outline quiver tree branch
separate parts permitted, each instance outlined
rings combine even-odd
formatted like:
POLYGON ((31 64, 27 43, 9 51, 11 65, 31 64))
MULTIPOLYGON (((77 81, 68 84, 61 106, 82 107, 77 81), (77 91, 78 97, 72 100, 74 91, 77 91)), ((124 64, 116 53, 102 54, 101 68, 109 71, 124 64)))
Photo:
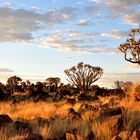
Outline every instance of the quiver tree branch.
POLYGON ((130 32, 130 34, 128 38, 125 43, 119 45, 121 46, 119 48, 122 53, 124 53, 124 58, 127 62, 128 61, 132 63, 135 63, 140 64, 140 29, 132 29, 130 32))
POLYGON ((68 69, 67 69, 64 71, 68 78, 67 80, 74 85, 79 89, 82 91, 84 91, 90 88, 91 85, 100 78, 103 73, 103 69, 99 67, 94 67, 90 65, 86 64, 85 65, 82 61, 81 63, 77 64, 77 66, 73 66, 72 68, 68 69))

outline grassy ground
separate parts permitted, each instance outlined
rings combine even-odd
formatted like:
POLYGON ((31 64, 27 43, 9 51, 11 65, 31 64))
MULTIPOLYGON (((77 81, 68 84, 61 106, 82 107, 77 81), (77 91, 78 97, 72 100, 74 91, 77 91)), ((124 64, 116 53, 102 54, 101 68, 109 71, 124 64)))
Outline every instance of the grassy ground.
MULTIPOLYGON (((78 130, 77 137, 78 140, 85 140, 91 131, 96 136, 96 140, 110 140, 113 136, 113 130, 109 124, 109 122, 99 123, 101 122, 97 119, 99 115, 99 111, 89 110, 85 110, 81 115, 81 119, 68 119, 69 111, 70 108, 72 108, 77 112, 81 105, 85 103, 85 102, 77 102, 74 104, 67 103, 66 101, 61 101, 59 102, 22 102, 13 104, 10 102, 1 102, 0 105, 0 114, 6 114, 10 116, 13 120, 21 120, 25 122, 29 122, 32 127, 34 132, 42 135, 44 139, 45 140, 50 138, 51 139, 55 139, 59 138, 63 136, 65 132, 70 132, 75 129, 77 129, 78 130), (50 123, 39 124, 35 119, 40 117, 48 121, 50 123)), ((126 120, 125 127, 128 131, 135 127, 136 124, 140 122, 140 102, 135 101, 134 97, 135 93, 132 89, 128 97, 126 99, 126 97, 121 100, 117 104, 112 106, 114 107, 123 106, 126 111, 125 115, 127 119, 126 120)), ((22 134, 18 135, 16 134, 14 129, 11 127, 7 125, 6 127, 0 129, 0 140, 22 140, 23 138, 22 134)), ((94 106, 100 106, 109 102, 110 98, 115 98, 115 96, 110 96, 108 97, 99 97, 100 101, 89 102, 87 101, 86 103, 91 105, 94 106)), ((70 140, 69 136, 66 137, 70 140)))

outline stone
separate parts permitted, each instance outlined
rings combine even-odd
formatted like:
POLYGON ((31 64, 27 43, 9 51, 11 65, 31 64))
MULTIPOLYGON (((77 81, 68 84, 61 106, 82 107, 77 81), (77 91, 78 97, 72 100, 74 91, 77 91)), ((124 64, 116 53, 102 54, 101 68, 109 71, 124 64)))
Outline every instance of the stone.
POLYGON ((122 115, 123 113, 123 108, 121 107, 115 107, 117 108, 112 108, 105 110, 101 111, 101 112, 100 115, 101 113, 101 118, 111 117, 117 115, 122 115))
POLYGON ((26 136, 25 140, 43 140, 43 137, 39 134, 34 133, 30 133, 26 136))
POLYGON ((140 127, 136 129, 136 136, 138 140, 140 140, 140 127))
POLYGON ((31 133, 32 129, 29 125, 28 123, 17 121, 14 122, 14 127, 18 133, 23 133, 28 134, 26 133, 31 133))
POLYGON ((88 136, 88 140, 94 140, 95 137, 93 132, 90 132, 88 136))
POLYGON ((85 101, 83 100, 92 101, 98 100, 100 99, 96 96, 93 96, 85 94, 86 93, 81 93, 77 98, 78 100, 82 100, 85 101))
POLYGON ((6 114, 1 114, 0 117, 0 126, 3 126, 9 123, 12 123, 14 121, 6 114))

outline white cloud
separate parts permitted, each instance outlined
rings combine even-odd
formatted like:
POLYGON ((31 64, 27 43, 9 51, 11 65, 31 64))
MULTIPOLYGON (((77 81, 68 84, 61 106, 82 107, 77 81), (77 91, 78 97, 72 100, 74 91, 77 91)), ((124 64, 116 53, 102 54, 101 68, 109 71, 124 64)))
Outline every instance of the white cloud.
POLYGON ((3 42, 12 42, 25 41, 29 41, 34 39, 33 33, 37 33, 36 32, 41 30, 43 31, 46 27, 51 26, 62 23, 66 23, 67 21, 72 20, 77 16, 76 13, 76 9, 72 7, 65 7, 57 9, 50 10, 45 12, 46 13, 40 13, 36 11, 31 10, 19 9, 14 9, 12 8, 10 9, 6 7, 0 7, 0 33, 1 31, 0 37, 0 41, 3 42))
POLYGON ((8 2, 7 3, 3 3, 2 6, 9 9, 13 8, 12 4, 8 2))
POLYGON ((140 72, 139 68, 140 70, 140 65, 138 64, 132 64, 130 63, 126 65, 129 69, 134 69, 132 70, 136 69, 134 70, 139 70, 139 72, 140 72))
POLYGON ((135 25, 135 24, 139 24, 140 23, 140 19, 138 18, 139 16, 140 18, 138 9, 140 9, 140 1, 138 0, 91 0, 91 2, 96 3, 101 3, 105 5, 103 6, 102 6, 100 10, 107 10, 111 11, 107 14, 107 17, 114 18, 118 18, 116 17, 120 18, 121 17, 125 23, 135 25))
POLYGON ((90 24, 89 20, 85 19, 82 19, 78 21, 77 25, 81 26, 85 26, 90 24))
POLYGON ((129 36, 128 35, 128 31, 112 30, 112 32, 108 33, 102 33, 101 36, 115 39, 119 40, 120 39, 123 37, 129 36))
POLYGON ((70 30, 66 31, 61 31, 53 32, 55 33, 46 37, 41 38, 38 44, 40 44, 40 47, 47 48, 53 48, 61 50, 70 51, 77 51, 87 53, 105 53, 116 54, 118 50, 112 47, 108 47, 96 45, 94 45, 91 43, 87 43, 87 39, 88 40, 92 42, 93 38, 100 35, 99 33, 95 33, 91 32, 87 33, 83 32, 79 32, 74 30, 70 30), (70 39, 69 37, 70 35, 70 39), (84 41, 83 39, 84 37, 84 41))
POLYGON ((13 70, 6 68, 0 68, 0 73, 3 72, 1 73, 10 72, 15 72, 13 70))
POLYGON ((125 16, 123 20, 124 23, 132 25, 139 25, 140 23, 140 12, 135 12, 137 13, 132 13, 128 15, 125 16))

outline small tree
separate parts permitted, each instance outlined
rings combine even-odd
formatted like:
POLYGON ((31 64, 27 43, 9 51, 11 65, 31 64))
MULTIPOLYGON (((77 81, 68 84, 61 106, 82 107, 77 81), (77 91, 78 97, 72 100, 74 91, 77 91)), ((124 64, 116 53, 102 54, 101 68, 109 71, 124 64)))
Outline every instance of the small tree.
POLYGON ((128 38, 125 43, 121 44, 120 45, 119 50, 120 48, 120 51, 124 53, 124 57, 126 61, 128 61, 132 63, 135 63, 140 64, 140 29, 132 29, 130 32, 130 34, 128 38))
POLYGON ((53 87, 54 85, 54 90, 55 92, 58 87, 58 85, 60 82, 61 81, 59 77, 50 77, 46 79, 47 84, 49 87, 49 91, 52 85, 53 87))
POLYGON ((11 76, 13 77, 8 78, 7 83, 8 86, 10 86, 11 94, 13 94, 16 89, 17 85, 21 83, 20 82, 23 80, 21 78, 16 76, 11 76))
POLYGON ((88 64, 84 64, 83 62, 80 63, 76 65, 78 66, 74 66, 69 69, 67 69, 64 71, 65 73, 68 77, 68 79, 67 80, 74 85, 83 92, 84 91, 89 89, 92 84, 100 78, 103 73, 103 69, 99 67, 94 67, 88 64))

